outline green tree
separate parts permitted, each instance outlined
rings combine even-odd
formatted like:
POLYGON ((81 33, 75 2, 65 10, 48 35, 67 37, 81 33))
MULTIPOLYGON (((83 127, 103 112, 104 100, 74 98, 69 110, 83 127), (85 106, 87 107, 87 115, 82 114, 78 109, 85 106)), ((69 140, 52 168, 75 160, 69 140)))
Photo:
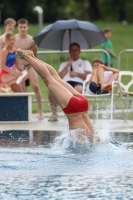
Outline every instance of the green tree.
POLYGON ((128 22, 132 23, 133 21, 133 0, 100 0, 46 0, 29 0, 31 1, 23 0, 12 0, 14 1, 8 0, 1 0, 0 3, 1 22, 3 23, 3 22, 6 18, 11 17, 17 20, 21 18, 26 18, 31 23, 36 23, 38 22, 38 18, 37 13, 33 12, 33 8, 36 6, 40 6, 42 7, 44 12, 43 15, 44 19, 44 23, 51 23, 57 20, 62 19, 70 19, 75 18, 81 20, 89 20, 93 21, 94 20, 115 21, 120 21, 125 18, 128 22))
POLYGON ((100 1, 96 0, 88 0, 88 4, 89 4, 88 8, 89 16, 92 21, 95 20, 99 20, 101 17, 100 11, 100 7, 98 3, 100 1))

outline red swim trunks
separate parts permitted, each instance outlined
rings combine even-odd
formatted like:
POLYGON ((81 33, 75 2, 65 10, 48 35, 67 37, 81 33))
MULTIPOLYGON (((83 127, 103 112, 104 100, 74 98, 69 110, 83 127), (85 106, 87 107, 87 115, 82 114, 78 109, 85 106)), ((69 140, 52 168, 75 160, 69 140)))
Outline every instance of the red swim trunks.
MULTIPOLYGON (((2 75, 7 74, 8 74, 10 73, 2 69, 0 72, 0 83, 2 83, 1 79, 2 75)), ((15 66, 15 64, 9 67, 11 70, 14 70, 15 66)))
POLYGON ((2 83, 1 79, 2 75, 7 74, 8 74, 8 72, 4 70, 1 70, 0 73, 0 83, 2 83))
POLYGON ((84 112, 88 111, 88 101, 84 96, 80 95, 76 96, 72 96, 72 97, 69 102, 67 106, 68 107, 61 109, 65 112, 64 113, 68 114, 72 114, 80 112, 84 112))

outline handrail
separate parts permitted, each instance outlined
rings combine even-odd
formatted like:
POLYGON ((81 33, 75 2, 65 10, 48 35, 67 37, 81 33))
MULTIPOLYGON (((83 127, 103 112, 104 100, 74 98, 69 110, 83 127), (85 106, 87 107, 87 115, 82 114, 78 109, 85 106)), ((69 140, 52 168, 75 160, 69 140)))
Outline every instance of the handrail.
MULTIPOLYGON (((94 53, 99 52, 100 53, 101 52, 106 53, 106 54, 108 58, 108 62, 110 67, 110 57, 109 53, 105 50, 101 49, 81 49, 81 53, 94 53)), ((68 50, 64 51, 55 50, 45 51, 46 50, 40 51, 41 50, 37 51, 38 56, 40 54, 46 54, 44 55, 49 54, 62 54, 69 53, 69 51, 68 50)))
POLYGON ((120 70, 121 60, 122 59, 120 59, 122 54, 126 52, 127 53, 133 53, 133 49, 124 49, 126 50, 122 50, 118 55, 118 70, 120 70))

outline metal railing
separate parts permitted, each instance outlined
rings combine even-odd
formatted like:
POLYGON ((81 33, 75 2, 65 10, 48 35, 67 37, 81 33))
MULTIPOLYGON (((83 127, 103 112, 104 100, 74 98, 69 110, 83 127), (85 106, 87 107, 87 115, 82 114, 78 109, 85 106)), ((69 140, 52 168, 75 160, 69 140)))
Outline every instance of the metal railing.
MULTIPOLYGON (((64 63, 67 59, 68 61, 69 55, 69 51, 38 51, 37 54, 38 54, 38 58, 46 62, 47 62, 46 57, 47 56, 49 55, 50 57, 50 61, 49 59, 50 63, 48 63, 52 65, 54 64, 53 61, 53 57, 54 55, 58 56, 58 60, 57 60, 59 65, 61 64, 62 60, 61 61, 61 56, 64 55, 64 61, 63 59, 64 63)), ((110 63, 110 57, 109 53, 105 50, 101 49, 91 49, 85 50, 87 49, 83 50, 85 49, 81 50, 81 56, 82 58, 82 54, 85 53, 87 54, 85 55, 89 55, 89 53, 105 53, 107 55, 108 59, 108 63, 110 63)), ((87 57, 85 58, 89 61, 91 60, 87 57)), ((101 57, 100 55, 99 57, 101 57)))
POLYGON ((129 53, 133 53, 133 49, 124 49, 126 50, 122 50, 118 55, 118 69, 121 70, 121 66, 122 56, 123 55, 126 53, 127 53, 126 57, 126 61, 124 62, 125 66, 125 69, 123 70, 128 70, 129 62, 128 55, 129 53))

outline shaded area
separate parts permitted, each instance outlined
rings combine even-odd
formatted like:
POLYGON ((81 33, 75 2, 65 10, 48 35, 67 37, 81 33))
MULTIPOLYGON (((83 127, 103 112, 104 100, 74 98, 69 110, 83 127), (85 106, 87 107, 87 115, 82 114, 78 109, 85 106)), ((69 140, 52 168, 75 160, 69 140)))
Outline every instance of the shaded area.
POLYGON ((55 131, 44 131, 38 130, 34 131, 24 130, 9 130, 5 131, 1 131, 0 134, 0 147, 8 148, 23 147, 45 147, 45 148, 49 147, 50 143, 53 143, 55 139, 56 136, 59 135, 59 132, 55 131))
POLYGON ((111 140, 110 140, 114 145, 118 146, 122 146, 127 148, 128 149, 133 149, 133 132, 112 132, 111 135, 111 140))

